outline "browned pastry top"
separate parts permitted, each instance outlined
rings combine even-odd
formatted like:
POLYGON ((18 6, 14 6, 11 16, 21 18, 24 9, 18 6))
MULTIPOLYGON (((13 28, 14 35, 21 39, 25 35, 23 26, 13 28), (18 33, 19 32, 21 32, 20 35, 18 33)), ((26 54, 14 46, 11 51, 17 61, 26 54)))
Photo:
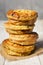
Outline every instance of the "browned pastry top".
POLYGON ((11 40, 8 39, 4 40, 2 45, 6 48, 19 53, 29 52, 29 51, 33 50, 35 46, 33 45, 28 46, 24 46, 17 44, 11 42, 9 41, 11 40))
POLYGON ((26 20, 30 20, 38 17, 38 13, 36 11, 32 10, 9 10, 7 13, 7 17, 11 19, 18 20, 22 20, 20 21, 26 20))

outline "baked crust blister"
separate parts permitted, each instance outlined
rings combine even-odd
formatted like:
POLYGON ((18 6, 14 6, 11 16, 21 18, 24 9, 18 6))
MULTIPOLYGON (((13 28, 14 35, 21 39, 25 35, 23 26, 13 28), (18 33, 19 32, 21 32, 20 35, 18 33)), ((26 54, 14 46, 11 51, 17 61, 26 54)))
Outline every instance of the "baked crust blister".
POLYGON ((9 19, 20 20, 18 21, 22 20, 20 21, 25 21, 34 19, 38 17, 38 13, 36 11, 32 10, 10 10, 7 12, 7 16, 9 19))
POLYGON ((17 21, 12 19, 8 19, 8 22, 15 25, 33 25, 36 21, 37 19, 36 18, 31 20, 25 21, 17 21))
POLYGON ((14 30, 33 30, 33 29, 35 25, 34 24, 32 25, 14 25, 8 22, 4 24, 5 28, 11 29, 14 30))
POLYGON ((31 32, 32 32, 33 28, 31 31, 31 29, 27 30, 14 30, 6 28, 6 31, 10 34, 17 35, 28 34, 31 32))
POLYGON ((16 35, 10 34, 9 37, 10 39, 20 41, 30 41, 34 40, 38 38, 38 34, 34 32, 32 32, 28 34, 16 35))
POLYGON ((11 51, 15 53, 21 53, 19 54, 29 53, 27 54, 31 53, 32 49, 33 51, 35 47, 34 45, 28 46, 23 46, 15 44, 10 42, 9 39, 5 39, 7 40, 4 40, 2 46, 3 44, 4 49, 5 47, 7 51, 5 52, 9 53, 11 52, 7 52, 10 50, 11 51), (8 49, 9 49, 9 50, 8 50, 8 49))

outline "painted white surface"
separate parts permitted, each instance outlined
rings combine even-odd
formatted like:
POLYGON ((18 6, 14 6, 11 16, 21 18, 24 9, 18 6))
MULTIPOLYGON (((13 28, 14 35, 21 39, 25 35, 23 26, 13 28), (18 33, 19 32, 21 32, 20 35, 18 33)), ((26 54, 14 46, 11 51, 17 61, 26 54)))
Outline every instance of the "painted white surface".
MULTIPOLYGON (((23 64, 28 65, 43 65, 43 53, 42 55, 36 56, 29 59, 22 60, 18 61, 14 61, 10 62, 6 60, 4 60, 4 59, 0 54, 0 65, 25 65, 23 64)), ((38 32, 39 36, 39 40, 42 40, 43 42, 43 20, 37 20, 36 27, 35 25, 34 31, 38 32)), ((3 26, 3 23, 6 21, 0 21, 0 44, 4 39, 8 38, 8 35, 3 26)))
POLYGON ((4 39, 8 38, 8 33, 4 30, 6 29, 0 28, 0 45, 4 39))
POLYGON ((39 55, 39 58, 41 65, 43 65, 43 54, 39 55))
POLYGON ((8 62, 6 59, 5 65, 40 65, 40 64, 39 60, 37 56, 33 57, 29 59, 22 60, 18 61, 8 62))
POLYGON ((0 65, 4 65, 5 60, 4 59, 0 54, 0 65))
POLYGON ((43 20, 37 20, 37 22, 35 24, 34 30, 33 31, 37 32, 39 36, 38 40, 41 40, 39 41, 43 40, 43 35, 42 37, 43 33, 43 20))

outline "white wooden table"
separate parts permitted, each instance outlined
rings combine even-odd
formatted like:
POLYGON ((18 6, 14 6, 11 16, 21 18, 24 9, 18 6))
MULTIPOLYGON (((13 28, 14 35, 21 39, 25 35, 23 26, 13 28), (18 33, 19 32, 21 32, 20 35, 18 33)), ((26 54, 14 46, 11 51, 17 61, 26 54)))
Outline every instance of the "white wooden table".
MULTIPOLYGON (((32 57, 28 59, 21 60, 15 61, 9 61, 5 59, 3 59, 5 58, 0 55, 0 65, 43 65, 43 52, 42 54, 32 57)), ((36 25, 34 29, 34 31, 36 31, 39 35, 39 37, 38 42, 39 40, 42 41, 42 48, 43 46, 43 20, 37 20, 36 25)), ((3 23, 6 21, 0 21, 0 45, 1 43, 4 39, 8 38, 8 35, 5 30, 3 26, 3 23)))

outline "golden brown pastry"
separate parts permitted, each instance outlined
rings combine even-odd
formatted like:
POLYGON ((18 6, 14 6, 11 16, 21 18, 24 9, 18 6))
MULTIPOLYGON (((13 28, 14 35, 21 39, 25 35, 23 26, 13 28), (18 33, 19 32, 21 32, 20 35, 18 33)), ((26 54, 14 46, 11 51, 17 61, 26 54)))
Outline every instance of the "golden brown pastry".
POLYGON ((30 20, 37 19, 38 15, 38 13, 36 11, 32 10, 24 10, 20 9, 22 10, 10 10, 7 12, 7 16, 9 19, 21 21, 26 21, 30 20))
POLYGON ((10 34, 19 35, 22 34, 20 35, 24 34, 27 34, 33 31, 31 30, 14 30, 6 28, 6 31, 10 34))
POLYGON ((8 22, 7 22, 4 24, 5 28, 6 28, 14 30, 33 30, 33 29, 35 25, 14 25, 8 22))
POLYGON ((21 53, 15 52, 11 50, 4 47, 3 48, 8 55, 13 56, 26 56, 32 53, 34 53, 32 52, 36 49, 34 49, 30 51, 25 53, 21 53))
POLYGON ((31 42, 31 40, 23 41, 19 41, 10 39, 8 40, 11 40, 12 43, 15 43, 21 45, 31 45, 36 44, 37 39, 33 39, 31 42))
POLYGON ((32 10, 24 10, 20 9, 22 10, 9 10, 7 13, 8 23, 7 21, 4 25, 6 30, 9 34, 9 38, 4 40, 2 43, 2 47, 4 50, 8 55, 17 56, 25 56, 31 54, 31 53, 35 48, 35 44, 38 38, 38 34, 36 32, 32 32, 34 28, 35 24, 34 23, 36 22, 38 15, 38 13, 36 11, 32 10))
POLYGON ((33 25, 36 21, 36 19, 34 19, 27 21, 19 21, 8 19, 8 22, 13 24, 16 25, 33 25))
POLYGON ((9 39, 5 39, 7 40, 4 40, 2 45, 6 48, 11 50, 15 52, 22 53, 26 53, 27 52, 28 53, 32 51, 35 47, 34 45, 27 46, 23 46, 15 43, 10 42, 9 39))
POLYGON ((9 39, 13 40, 14 41, 32 41, 37 39, 38 38, 38 34, 34 32, 31 32, 31 33, 19 35, 15 35, 11 34, 9 35, 9 39))

